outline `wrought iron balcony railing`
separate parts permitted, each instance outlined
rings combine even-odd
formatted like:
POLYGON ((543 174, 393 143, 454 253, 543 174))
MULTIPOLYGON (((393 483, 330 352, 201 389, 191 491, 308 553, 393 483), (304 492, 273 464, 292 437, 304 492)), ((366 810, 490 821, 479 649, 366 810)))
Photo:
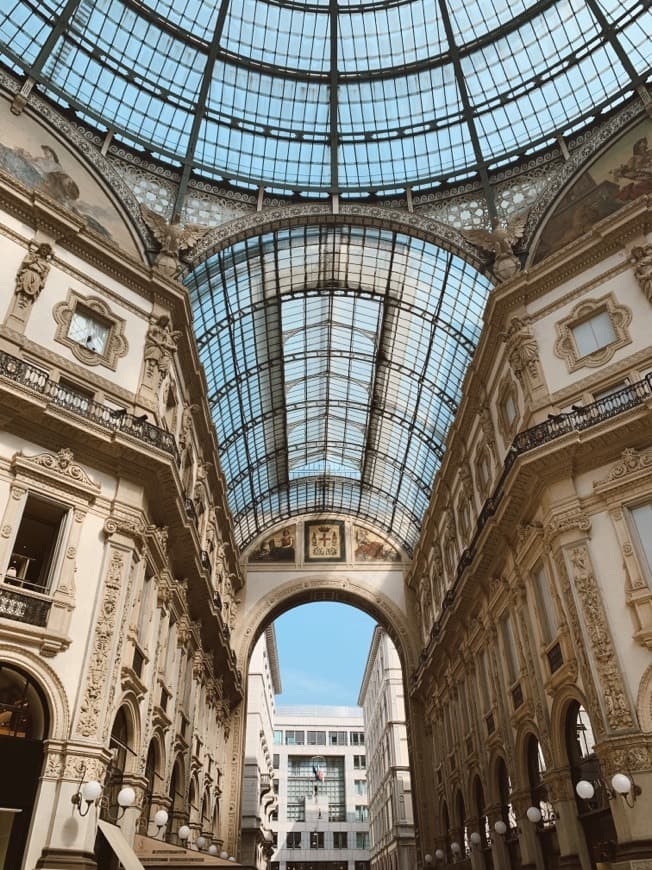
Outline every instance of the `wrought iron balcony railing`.
POLYGON ((147 444, 162 450, 178 459, 178 452, 174 436, 169 432, 147 421, 146 415, 136 416, 120 408, 116 409, 94 401, 81 393, 53 381, 43 370, 0 350, 0 375, 45 397, 54 404, 106 428, 116 431, 121 431, 147 444))
POLYGON ((0 584, 0 617, 6 618, 41 627, 46 626, 51 604, 50 599, 34 595, 23 591, 19 591, 0 584))

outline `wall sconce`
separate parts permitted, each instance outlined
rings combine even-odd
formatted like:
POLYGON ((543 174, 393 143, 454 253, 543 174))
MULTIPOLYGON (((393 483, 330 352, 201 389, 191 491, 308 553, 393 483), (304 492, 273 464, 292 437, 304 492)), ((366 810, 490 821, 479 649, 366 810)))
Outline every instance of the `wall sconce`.
POLYGON ((122 788, 118 794, 117 801, 120 808, 116 819, 119 820, 124 816, 126 809, 134 805, 136 798, 136 794, 133 788, 127 786, 122 788))
POLYGON ((178 830, 177 835, 180 841, 185 844, 188 839, 190 835, 190 828, 186 825, 182 825, 178 830))
POLYGON ((226 851, 222 851, 219 856, 222 860, 228 860, 228 852, 226 851))
POLYGON ((196 846, 199 851, 201 851, 205 848, 207 844, 207 840, 201 835, 196 838, 195 843, 196 846))
POLYGON ((208 850, 208 854, 216 857, 218 854, 218 849, 217 845, 213 844, 209 846, 208 850))
POLYGON ((451 844, 450 848, 453 855, 455 859, 460 855, 462 850, 460 845, 457 841, 453 841, 451 844))
POLYGON ((482 840, 481 835, 475 831, 470 834, 469 840, 472 847, 477 848, 481 847, 482 840))
POLYGON ((435 857, 437 861, 443 861, 445 857, 445 854, 443 850, 439 848, 435 852, 435 857))
POLYGON ((92 804, 96 804, 102 792, 102 785, 96 780, 91 780, 87 782, 83 782, 83 777, 86 769, 83 769, 81 779, 76 793, 72 795, 71 800, 74 806, 78 811, 80 816, 85 817, 88 813, 92 804), (82 801, 85 801, 85 809, 82 809, 82 801))
POLYGON ((526 810, 526 815, 529 821, 534 824, 538 824, 542 819, 542 814, 539 808, 535 806, 531 806, 526 810))
MULTIPOLYGON (((620 795, 629 807, 633 807, 637 796, 641 794, 641 787, 635 783, 632 776, 617 772, 612 778, 610 787, 602 780, 597 780, 595 784, 603 790, 609 801, 613 800, 620 795)), ((595 788, 594 783, 587 780, 581 780, 576 783, 575 790, 579 797, 584 800, 591 800, 595 794, 595 788)))
POLYGON ((157 811, 154 818, 154 822, 157 828, 156 837, 160 835, 162 831, 167 825, 169 816, 166 810, 160 809, 162 810, 157 811))
POLYGON ((497 820, 494 825, 494 829, 495 833, 501 836, 505 835, 507 831, 507 827, 506 823, 502 820, 497 820))

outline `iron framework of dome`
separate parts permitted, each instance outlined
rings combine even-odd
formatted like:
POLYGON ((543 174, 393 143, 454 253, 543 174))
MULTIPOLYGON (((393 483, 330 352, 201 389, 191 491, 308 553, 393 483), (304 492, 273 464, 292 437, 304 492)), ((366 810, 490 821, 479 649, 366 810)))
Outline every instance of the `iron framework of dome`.
POLYGON ((9 0, 0 14, 0 55, 14 71, 31 76, 49 96, 75 109, 82 118, 113 133, 126 144, 142 148, 182 169, 182 188, 191 173, 280 192, 367 194, 371 191, 395 192, 407 186, 421 189, 474 176, 485 182, 492 169, 555 143, 556 136, 578 128, 631 93, 649 75, 652 16, 649 2, 616 0, 433 0, 338 0, 187 0, 9 0))

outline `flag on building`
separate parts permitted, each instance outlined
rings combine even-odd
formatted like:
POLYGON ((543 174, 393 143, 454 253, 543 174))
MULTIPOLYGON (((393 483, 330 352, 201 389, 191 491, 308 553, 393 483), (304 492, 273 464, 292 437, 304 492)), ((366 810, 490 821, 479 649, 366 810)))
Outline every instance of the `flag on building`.
POLYGON ((319 767, 313 763, 312 769, 316 780, 320 781, 324 781, 324 775, 323 770, 319 767))

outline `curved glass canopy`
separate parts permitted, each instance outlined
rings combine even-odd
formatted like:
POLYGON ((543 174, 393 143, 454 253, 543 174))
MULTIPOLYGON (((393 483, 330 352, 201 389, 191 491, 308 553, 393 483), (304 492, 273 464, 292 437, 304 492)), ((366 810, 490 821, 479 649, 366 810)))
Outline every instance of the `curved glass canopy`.
POLYGON ((280 519, 311 512, 343 513, 364 518, 389 534, 410 553, 415 545, 448 430, 459 402, 462 381, 479 337, 490 282, 458 257, 428 242, 386 230, 351 227, 308 226, 282 230, 243 240, 196 266, 186 281, 193 302, 197 340, 208 383, 208 395, 216 427, 237 542, 243 548, 280 519))
POLYGON ((204 176, 291 193, 396 191, 407 186, 422 188, 479 175, 553 143, 556 136, 580 127, 627 95, 648 76, 652 60, 652 12, 648 0, 374 0, 183 0, 7 0, 0 11, 0 55, 13 69, 30 75, 53 97, 73 107, 83 117, 159 157, 204 176))

